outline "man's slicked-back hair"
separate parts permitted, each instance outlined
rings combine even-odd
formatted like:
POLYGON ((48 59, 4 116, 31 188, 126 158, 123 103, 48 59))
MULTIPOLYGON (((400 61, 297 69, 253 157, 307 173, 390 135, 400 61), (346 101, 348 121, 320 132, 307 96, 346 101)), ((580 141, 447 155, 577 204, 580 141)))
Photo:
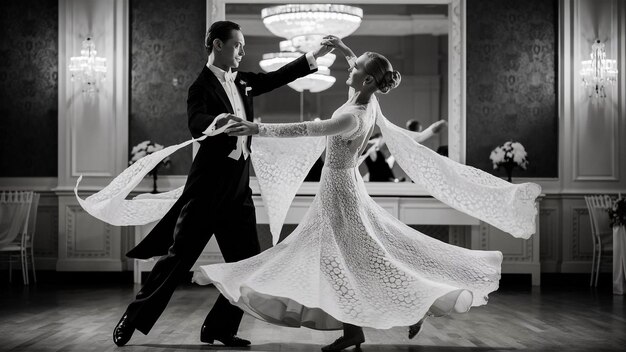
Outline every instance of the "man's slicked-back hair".
POLYGON ((205 47, 207 54, 211 54, 213 47, 213 42, 216 38, 224 42, 231 38, 231 32, 234 30, 241 30, 240 26, 236 23, 229 21, 217 21, 212 24, 208 30, 205 39, 205 47))

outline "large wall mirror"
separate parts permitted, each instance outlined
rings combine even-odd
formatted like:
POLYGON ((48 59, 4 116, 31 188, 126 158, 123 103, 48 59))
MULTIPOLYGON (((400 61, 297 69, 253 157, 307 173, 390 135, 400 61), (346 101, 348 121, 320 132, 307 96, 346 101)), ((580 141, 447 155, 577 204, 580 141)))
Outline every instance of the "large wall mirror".
MULTIPOLYGON (((422 144, 457 161, 464 162, 463 58, 463 29, 462 25, 463 1, 345 1, 341 3, 363 9, 363 19, 358 29, 344 40, 357 55, 367 51, 374 51, 385 55, 402 75, 402 84, 388 95, 378 95, 383 112, 388 119, 399 126, 415 128, 416 120, 423 130, 440 119, 448 120, 448 127, 422 144)), ((340 54, 337 58, 330 68, 330 73, 337 81, 329 88, 313 94, 309 91, 299 92, 287 86, 255 98, 255 116, 265 122, 293 122, 329 118, 335 110, 347 100, 347 64, 340 54)), ((241 71, 262 71, 259 63, 265 54, 280 52, 279 43, 285 39, 272 34, 263 24, 261 12, 264 8, 291 3, 310 3, 310 1, 275 1, 264 3, 234 0, 208 0, 207 5, 207 24, 224 19, 240 23, 246 39, 246 55, 240 66, 241 71)), ((420 187, 412 183, 397 164, 390 160, 388 151, 383 147, 373 159, 387 158, 393 177, 384 181, 368 182, 368 191, 374 195, 424 195, 420 187)), ((300 194, 315 193, 317 175, 313 171, 301 189, 300 194)), ((359 169, 367 181, 373 163, 364 163, 359 169)))

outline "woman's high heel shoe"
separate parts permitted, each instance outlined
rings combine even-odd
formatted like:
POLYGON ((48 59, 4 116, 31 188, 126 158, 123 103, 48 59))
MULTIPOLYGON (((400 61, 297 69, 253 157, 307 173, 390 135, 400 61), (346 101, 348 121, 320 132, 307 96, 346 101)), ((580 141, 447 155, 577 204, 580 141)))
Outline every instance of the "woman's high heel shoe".
POLYGON ((341 351, 354 345, 358 349, 360 349, 360 345, 364 342, 364 336, 362 335, 360 336, 353 336, 347 337, 343 336, 339 338, 331 344, 324 346, 321 350, 325 352, 336 352, 341 351))

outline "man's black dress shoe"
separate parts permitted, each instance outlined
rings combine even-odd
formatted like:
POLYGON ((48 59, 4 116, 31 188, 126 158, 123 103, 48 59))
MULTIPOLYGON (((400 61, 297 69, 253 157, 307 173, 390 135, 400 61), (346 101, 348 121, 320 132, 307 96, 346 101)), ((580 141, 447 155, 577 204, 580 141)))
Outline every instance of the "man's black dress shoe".
POLYGON ((135 330, 128 320, 128 315, 125 313, 120 320, 116 326, 113 332, 113 339, 114 343, 118 346, 122 346, 126 344, 131 338, 135 330))
POLYGON ((204 324, 201 329, 201 334, 200 338, 201 342, 213 344, 215 340, 219 341, 224 345, 230 347, 245 347, 250 345, 251 343, 250 341, 240 338, 234 335, 212 335, 208 330, 204 324))
POLYGON ((251 343, 250 341, 240 338, 234 335, 226 336, 209 336, 206 334, 201 334, 201 342, 213 344, 216 340, 220 342, 225 346, 230 347, 248 347, 251 343))

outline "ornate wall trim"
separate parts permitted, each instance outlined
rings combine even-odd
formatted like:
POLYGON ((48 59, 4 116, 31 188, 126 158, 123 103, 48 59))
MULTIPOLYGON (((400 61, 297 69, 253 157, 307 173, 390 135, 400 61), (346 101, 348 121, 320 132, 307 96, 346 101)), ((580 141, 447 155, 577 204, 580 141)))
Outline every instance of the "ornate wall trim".
POLYGON ((626 125, 619 120, 625 115, 626 91, 624 67, 626 67, 626 29, 623 19, 626 14, 626 7, 623 1, 615 0, 604 1, 582 0, 560 0, 559 67, 559 106, 560 154, 562 193, 599 193, 626 188, 626 164, 623 152, 626 148, 626 125), (581 60, 588 56, 592 40, 598 38, 606 42, 608 56, 613 59, 617 59, 619 72, 618 84, 609 89, 607 98, 601 102, 589 98, 581 85, 579 72, 581 60))
MULTIPOLYGON (((90 218, 91 216, 87 213, 78 205, 68 205, 66 208, 66 215, 65 224, 67 232, 66 237, 67 258, 107 258, 111 256, 112 252, 112 226, 108 224, 103 224, 103 231, 98 234, 102 236, 102 248, 95 250, 82 250, 78 248, 80 239, 80 236, 77 232, 78 228, 77 224, 79 216, 84 216, 90 218)), ((98 221, 94 219, 93 221, 98 221)))
POLYGON ((588 210, 585 208, 572 208, 572 229, 571 244, 570 242, 571 249, 572 259, 578 261, 585 260, 583 261, 588 261, 592 259, 592 253, 587 253, 581 252, 581 248, 580 244, 581 238, 581 231, 580 220, 581 216, 588 216, 588 210))
POLYGON ((58 173, 58 182, 57 189, 72 189, 78 176, 84 175, 83 184, 101 187, 107 185, 110 179, 127 167, 128 135, 128 68, 129 57, 128 14, 128 2, 123 0, 101 2, 96 0, 59 0, 59 65, 58 124, 59 128, 58 173), (92 36, 99 54, 107 59, 108 75, 98 86, 100 91, 94 95, 83 94, 80 82, 72 82, 67 67, 70 57, 78 54, 83 40, 88 36, 92 36))
POLYGON ((541 260, 554 260, 556 256, 555 240, 558 233, 558 219, 554 219, 557 214, 557 208, 549 208, 543 207, 540 211, 540 226, 544 226, 541 232, 545 235, 541 237, 542 241, 541 246, 542 251, 541 254, 541 260))

